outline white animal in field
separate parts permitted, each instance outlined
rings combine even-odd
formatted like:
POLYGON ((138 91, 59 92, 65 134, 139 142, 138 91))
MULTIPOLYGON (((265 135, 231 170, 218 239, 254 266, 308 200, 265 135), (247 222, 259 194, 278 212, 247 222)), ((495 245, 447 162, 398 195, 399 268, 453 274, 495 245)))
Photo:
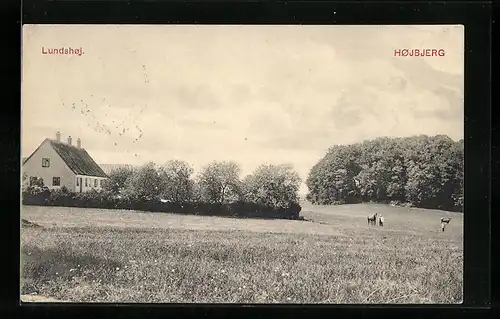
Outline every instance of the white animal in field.
POLYGON ((451 219, 452 218, 441 218, 440 220, 441 224, 441 228, 443 232, 444 232, 446 225, 450 223, 451 219))
POLYGON ((384 225, 384 218, 381 213, 379 216, 379 226, 383 227, 384 225))

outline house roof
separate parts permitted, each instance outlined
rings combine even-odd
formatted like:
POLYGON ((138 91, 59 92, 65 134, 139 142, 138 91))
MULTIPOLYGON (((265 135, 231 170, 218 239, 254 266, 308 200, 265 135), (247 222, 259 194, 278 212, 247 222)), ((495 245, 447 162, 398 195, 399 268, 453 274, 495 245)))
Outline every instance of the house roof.
MULTIPOLYGON (((80 175, 99 177, 108 177, 102 169, 92 158, 85 149, 81 148, 58 141, 50 139, 46 139, 43 143, 48 142, 67 165, 75 174, 80 175)), ((37 151, 35 150, 32 155, 25 160, 23 164, 37 151)))
POLYGON ((112 171, 120 169, 130 169, 130 170, 134 169, 134 165, 128 164, 101 164, 103 163, 99 164, 99 165, 106 174, 110 174, 112 171))

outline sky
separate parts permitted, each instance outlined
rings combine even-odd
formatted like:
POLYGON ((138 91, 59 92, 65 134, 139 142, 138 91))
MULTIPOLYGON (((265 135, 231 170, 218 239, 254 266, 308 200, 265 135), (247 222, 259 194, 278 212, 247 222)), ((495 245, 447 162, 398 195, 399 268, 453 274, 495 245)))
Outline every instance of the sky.
MULTIPOLYGON (((399 137, 420 134, 445 134, 456 140, 463 138, 464 26, 330 26, 151 25, 24 25, 23 30, 22 65, 21 156, 29 156, 46 137, 55 138, 55 132, 60 131, 64 141, 70 136, 81 139, 82 145, 99 164, 141 164, 151 161, 162 164, 172 159, 185 160, 197 171, 212 160, 232 160, 241 165, 243 178, 261 164, 292 164, 304 181, 311 167, 335 144, 348 144, 383 136, 399 137), (394 49, 444 49, 445 56, 412 57, 394 56, 394 49), (82 48, 83 55, 42 55, 42 49, 63 48, 82 48)), ((308 189, 302 184, 301 194, 308 189)))

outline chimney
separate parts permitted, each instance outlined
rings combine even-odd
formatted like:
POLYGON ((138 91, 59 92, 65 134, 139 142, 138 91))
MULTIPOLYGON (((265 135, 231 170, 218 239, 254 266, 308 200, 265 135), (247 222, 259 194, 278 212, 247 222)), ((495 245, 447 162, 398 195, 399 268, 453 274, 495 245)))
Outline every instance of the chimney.
POLYGON ((79 137, 77 140, 77 148, 81 148, 81 140, 79 137))
POLYGON ((59 141, 60 141, 61 137, 61 135, 59 131, 57 131, 56 134, 56 140, 59 141))
POLYGON ((67 141, 69 145, 72 145, 72 140, 71 136, 68 136, 68 137, 67 141))

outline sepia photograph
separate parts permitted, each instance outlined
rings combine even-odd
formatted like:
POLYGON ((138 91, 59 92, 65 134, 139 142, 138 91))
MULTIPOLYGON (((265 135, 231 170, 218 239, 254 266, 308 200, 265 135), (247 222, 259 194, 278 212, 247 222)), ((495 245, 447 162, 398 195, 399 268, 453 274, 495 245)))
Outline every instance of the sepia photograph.
POLYGON ((21 137, 20 289, 22 302, 85 303, 320 304, 459 304, 463 303, 464 112, 464 26, 458 25, 32 25, 22 26, 21 137))

